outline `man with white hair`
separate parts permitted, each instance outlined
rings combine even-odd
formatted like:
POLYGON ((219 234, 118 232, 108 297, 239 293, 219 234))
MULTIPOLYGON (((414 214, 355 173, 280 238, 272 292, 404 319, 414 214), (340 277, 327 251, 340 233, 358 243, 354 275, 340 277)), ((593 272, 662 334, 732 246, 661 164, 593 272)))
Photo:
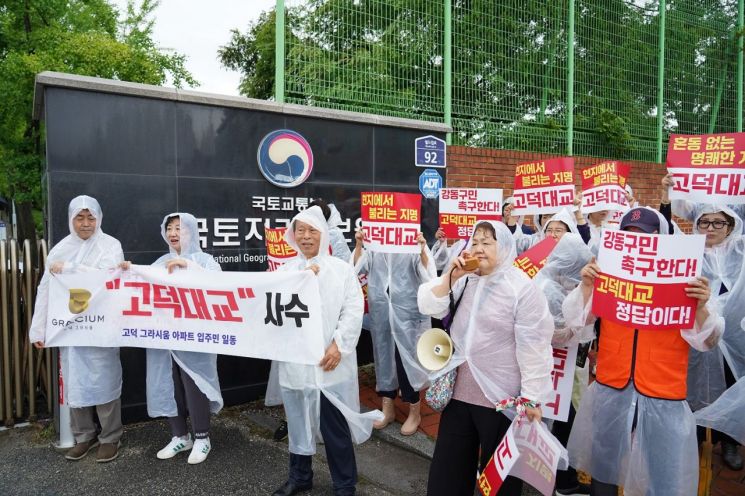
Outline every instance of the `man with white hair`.
MULTIPOLYGON (((64 456, 69 460, 79 460, 86 456, 89 451, 98 446, 96 461, 101 463, 110 461, 118 457, 122 432, 121 411, 121 397, 122 374, 118 348, 88 347, 61 347, 62 374, 64 381, 64 399, 70 407, 71 426, 76 443, 64 456), (95 408, 102 430, 97 432, 93 416, 95 408)), ((74 198, 69 204, 68 215, 70 234, 60 241, 48 254, 47 263, 49 270, 44 273, 38 289, 35 309, 28 339, 38 348, 43 348, 47 329, 48 285, 52 275, 67 272, 114 268, 123 260, 123 252, 119 241, 101 231, 102 216, 101 207, 95 199, 85 195, 74 198)))
POLYGON ((360 332, 364 306, 360 285, 350 265, 329 255, 329 241, 328 226, 320 207, 313 206, 295 215, 285 235, 286 242, 298 252, 297 256, 282 266, 279 271, 313 269, 323 290, 322 319, 325 348, 324 356, 318 365, 306 365, 287 362, 278 362, 279 383, 288 421, 290 462, 288 482, 274 492, 274 496, 288 496, 312 489, 312 456, 316 450, 316 441, 323 437, 335 495, 342 496, 355 495, 357 473, 353 443, 360 443, 369 438, 374 420, 382 418, 381 411, 359 414, 359 392, 356 347, 360 332))

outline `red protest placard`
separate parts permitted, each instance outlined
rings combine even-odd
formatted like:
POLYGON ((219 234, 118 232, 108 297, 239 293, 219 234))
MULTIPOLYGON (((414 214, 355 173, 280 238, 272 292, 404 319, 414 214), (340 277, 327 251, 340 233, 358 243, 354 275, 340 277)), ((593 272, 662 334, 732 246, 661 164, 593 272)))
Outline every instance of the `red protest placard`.
POLYGON ((264 236, 267 253, 268 271, 273 271, 297 255, 296 251, 285 242, 284 237, 287 228, 270 228, 265 226, 265 234, 264 236))
POLYGON ((582 188, 583 194, 582 211, 586 213, 596 212, 602 210, 625 210, 629 208, 625 190, 626 182, 630 172, 630 166, 616 161, 608 161, 596 164, 582 170, 582 188))
POLYGON ((365 238, 365 246, 372 251, 391 253, 419 253, 419 248, 416 241, 420 229, 421 209, 421 196, 417 194, 386 192, 362 192, 361 197, 361 210, 362 228, 365 238))
POLYGON ((519 164, 516 168, 515 177, 513 215, 519 215, 549 213, 557 212, 566 206, 572 206, 575 193, 574 180, 574 159, 570 157, 564 157, 519 164))
POLYGON ((553 237, 548 237, 543 240, 516 258, 513 264, 522 270, 532 279, 538 272, 545 264, 546 260, 557 244, 557 242, 553 237))
POLYGON ((516 463, 519 456, 519 453, 511 427, 505 435, 496 449, 493 455, 480 475, 478 479, 478 488, 483 496, 493 496, 497 494, 502 484, 509 474, 511 469, 516 463))
POLYGON ((593 299, 593 314, 620 324, 642 329, 691 329, 695 318, 696 300, 686 295, 684 291, 689 281, 700 275, 705 241, 705 235, 656 235, 606 229, 602 231, 597 262, 603 272, 595 280, 593 299))
POLYGON ((502 198, 502 189, 454 188, 441 188, 439 199, 439 223, 447 238, 455 238, 468 239, 472 234, 474 225, 479 221, 486 220, 501 220, 502 198))
POLYGON ((670 198, 710 203, 734 204, 745 203, 745 133, 723 133, 719 134, 695 135, 670 135, 666 163, 668 172, 672 174, 673 185, 670 189, 670 198))

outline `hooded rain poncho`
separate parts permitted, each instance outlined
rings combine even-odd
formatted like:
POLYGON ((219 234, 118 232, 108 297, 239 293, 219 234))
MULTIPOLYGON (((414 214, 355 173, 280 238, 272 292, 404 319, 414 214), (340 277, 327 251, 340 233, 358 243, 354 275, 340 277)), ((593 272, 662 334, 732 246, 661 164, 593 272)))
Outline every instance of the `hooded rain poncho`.
POLYGON ((524 234, 518 226, 513 234, 516 245, 517 255, 521 254, 545 239, 546 235, 545 231, 549 224, 554 221, 560 221, 567 225, 570 233, 580 235, 575 216, 568 208, 563 208, 542 225, 540 222, 540 216, 537 215, 533 218, 536 226, 536 232, 530 235, 524 234))
POLYGON ((327 372, 317 365, 306 365, 287 362, 277 362, 279 382, 289 428, 289 449, 292 454, 311 455, 316 452, 316 442, 320 440, 320 394, 324 395, 345 417, 349 426, 353 442, 362 443, 371 436, 373 422, 382 418, 382 413, 378 410, 360 414, 356 345, 360 334, 364 303, 361 289, 351 265, 328 255, 329 238, 327 226, 320 207, 310 207, 294 217, 285 235, 286 242, 298 252, 297 256, 280 267, 278 271, 304 270, 315 263, 320 269, 317 275, 320 289, 323 293, 322 304, 323 332, 327 348, 334 340, 342 356, 340 363, 335 369, 327 372), (319 254, 309 260, 304 256, 294 236, 294 223, 301 221, 321 231, 319 254))
MULTIPOLYGON (((624 486, 625 494, 649 496, 695 494, 698 478, 698 456, 695 421, 687 402, 653 398, 640 394, 631 381, 624 389, 619 390, 594 382, 584 395, 568 443, 569 459, 571 467, 591 473, 593 478, 608 484, 624 486)), ((710 315, 702 326, 695 324, 693 329, 680 330, 681 337, 693 348, 704 351, 717 341, 723 329, 723 321, 718 315, 712 303, 707 305, 710 315)), ((592 297, 584 304, 582 288, 578 287, 567 296, 563 308, 567 326, 583 330, 597 319, 591 313, 592 297)), ((649 209, 657 214, 660 222, 660 233, 668 233, 668 223, 659 212, 649 209)))
POLYGON ((694 412, 710 404, 720 396, 726 389, 724 370, 724 358, 737 379, 745 374, 745 334, 740 327, 740 321, 744 315, 741 287, 736 285, 742 274, 742 269, 745 253, 745 238, 742 234, 742 220, 731 208, 722 205, 695 204, 693 213, 695 226, 703 215, 722 211, 736 221, 730 234, 718 245, 705 248, 702 275, 708 278, 711 290, 711 300, 725 320, 725 329, 718 347, 704 353, 691 349, 689 356, 688 372, 688 401, 694 412), (737 295, 732 299, 733 294, 739 294, 739 300, 737 295))
MULTIPOLYGON (((54 262, 64 262, 64 271, 103 269, 111 269, 123 261, 123 252, 119 241, 101 231, 102 212, 97 200, 88 196, 78 196, 71 201, 68 208, 70 234, 54 246, 47 256, 47 266, 51 266, 54 262), (86 208, 97 220, 95 233, 85 241, 74 232, 73 220, 76 215, 86 208)), ((119 398, 121 394, 122 372, 118 348, 86 347, 61 347, 62 373, 65 383, 65 400, 70 407, 79 408, 104 404, 119 398)), ((43 275, 38 289, 35 309, 29 333, 30 342, 44 342, 47 328, 48 288, 50 278, 55 276, 47 270, 43 275)))
MULTIPOLYGON (((152 417, 175 417, 178 413, 175 399, 172 372, 173 361, 194 380, 201 392, 205 394, 210 403, 210 411, 215 414, 222 409, 223 403, 217 370, 217 355, 208 353, 155 349, 147 349, 147 368, 146 381, 148 414, 152 417)), ((220 266, 211 255, 202 252, 199 243, 198 225, 195 217, 187 213, 173 213, 165 216, 161 226, 161 235, 169 246, 169 253, 162 256, 152 264, 156 266, 165 266, 170 259, 185 259, 190 270, 221 271, 220 266), (175 216, 180 218, 180 241, 181 249, 179 254, 171 247, 167 237, 166 230, 168 219, 175 216)))
POLYGON ((400 254, 363 251, 355 266, 356 273, 368 273, 368 306, 376 376, 376 386, 378 391, 394 391, 399 387, 396 369, 394 345, 398 350, 411 387, 418 391, 428 386, 428 372, 423 369, 416 358, 416 344, 422 333, 431 327, 431 319, 419 312, 416 289, 421 284, 436 278, 435 262, 429 248, 425 247, 428 257, 428 263, 426 267, 422 264, 420 254, 400 254))
MULTIPOLYGON (((454 356, 445 368, 433 374, 432 378, 439 376, 454 368, 466 365, 487 400, 494 405, 508 398, 519 396, 542 403, 548 399, 552 389, 551 376, 553 361, 551 342, 554 326, 545 297, 538 287, 518 268, 513 265, 516 254, 514 238, 506 226, 500 222, 486 221, 495 228, 498 260, 495 270, 487 275, 470 274, 457 279, 452 289, 454 300, 462 298, 450 329, 454 347, 454 356)), ((425 314, 440 318, 449 312, 449 296, 436 297, 431 290, 442 282, 441 277, 420 286, 418 293, 419 309, 425 314)))

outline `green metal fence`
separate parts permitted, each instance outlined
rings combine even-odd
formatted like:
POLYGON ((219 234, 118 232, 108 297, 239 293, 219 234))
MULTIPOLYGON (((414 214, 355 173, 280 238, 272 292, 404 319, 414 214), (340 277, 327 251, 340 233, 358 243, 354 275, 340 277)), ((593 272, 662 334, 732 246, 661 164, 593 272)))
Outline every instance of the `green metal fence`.
POLYGON ((742 130, 743 93, 743 0, 307 0, 277 0, 276 100, 280 101, 450 123, 453 128, 451 143, 498 148, 662 162, 669 133, 733 132, 742 130))

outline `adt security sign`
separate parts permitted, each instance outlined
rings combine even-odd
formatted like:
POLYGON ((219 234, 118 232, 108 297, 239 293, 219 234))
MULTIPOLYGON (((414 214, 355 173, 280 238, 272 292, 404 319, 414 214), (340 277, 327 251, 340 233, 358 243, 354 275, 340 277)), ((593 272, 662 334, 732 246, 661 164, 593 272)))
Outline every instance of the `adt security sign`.
POLYGON ((430 135, 415 139, 415 165, 421 167, 429 167, 446 168, 446 142, 439 138, 430 135))
POLYGON ((434 199, 439 197, 439 192, 442 186, 442 178, 436 169, 426 169, 421 173, 419 180, 419 189, 423 196, 428 199, 434 199))

